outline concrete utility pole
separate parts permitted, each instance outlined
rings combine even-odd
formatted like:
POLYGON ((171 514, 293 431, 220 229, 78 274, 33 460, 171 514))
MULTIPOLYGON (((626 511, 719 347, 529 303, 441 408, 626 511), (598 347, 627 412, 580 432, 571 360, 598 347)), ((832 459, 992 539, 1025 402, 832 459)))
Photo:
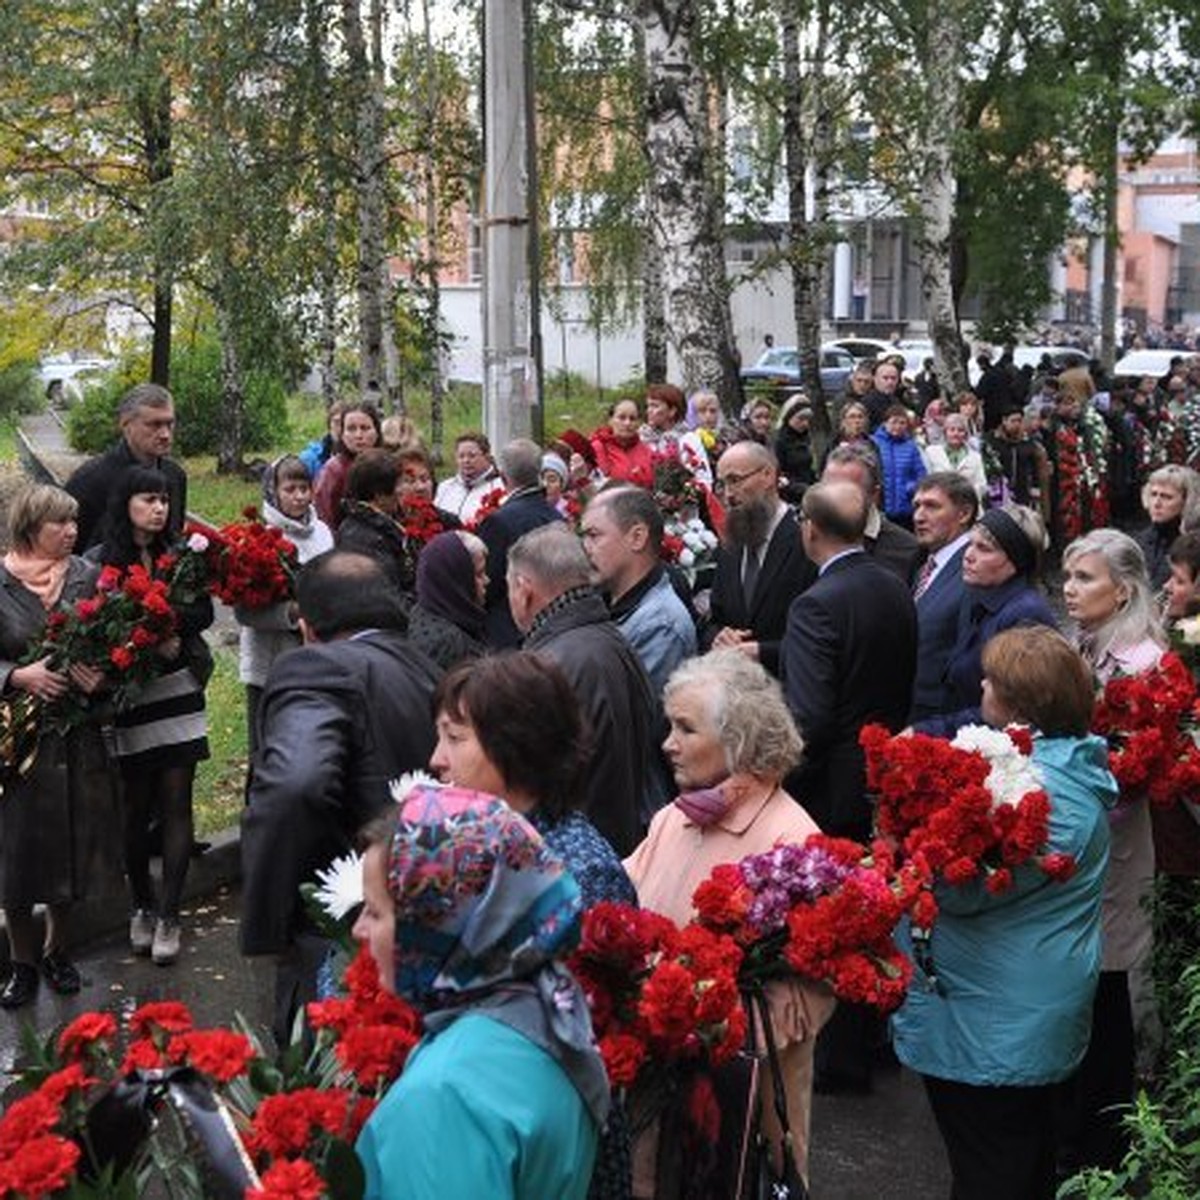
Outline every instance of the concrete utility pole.
POLYGON ((521 0, 484 0, 484 178, 482 228, 483 266, 483 405, 485 432, 496 450, 516 437, 530 437, 537 394, 536 373, 531 352, 529 266, 529 218, 526 133, 527 125, 525 24, 521 0))

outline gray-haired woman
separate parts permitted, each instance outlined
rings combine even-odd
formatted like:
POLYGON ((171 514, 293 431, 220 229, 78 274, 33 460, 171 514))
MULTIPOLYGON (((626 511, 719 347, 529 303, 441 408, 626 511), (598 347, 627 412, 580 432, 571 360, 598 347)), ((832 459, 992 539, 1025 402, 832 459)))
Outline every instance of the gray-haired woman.
MULTIPOLYGON (((777 681, 737 650, 717 650, 683 664, 670 677, 663 696, 671 731, 663 744, 681 795, 653 818, 647 837, 625 863, 642 905, 682 925, 693 917, 692 894, 717 865, 734 863, 783 843, 802 844, 818 826, 782 786, 783 777, 798 760, 803 746, 777 681)), ((833 1000, 826 988, 797 979, 768 984, 767 999, 786 1083, 787 1105, 798 1168, 806 1174, 815 1036, 832 1012, 833 1000)), ((651 1196, 648 1164, 654 1157, 643 1139, 634 1151, 634 1196, 651 1196)), ((763 1104, 764 1133, 777 1149, 780 1137, 768 1091, 763 1104)))
MULTIPOLYGON (((1092 1038, 1078 1077, 1069 1151, 1072 1166, 1117 1166, 1126 1142, 1119 1107, 1133 1101, 1136 1026, 1141 1025, 1152 1040, 1156 1020, 1148 973, 1153 927, 1146 903, 1154 881, 1154 854, 1151 819, 1146 796, 1123 793, 1119 805, 1110 816, 1110 860, 1103 898, 1103 961, 1094 1009, 1092 1038)), ((1164 653, 1165 643, 1141 549, 1130 536, 1108 528, 1091 531, 1068 545, 1063 556, 1065 608, 1074 626, 1074 640, 1100 686, 1116 675, 1135 675, 1155 668, 1164 653)))

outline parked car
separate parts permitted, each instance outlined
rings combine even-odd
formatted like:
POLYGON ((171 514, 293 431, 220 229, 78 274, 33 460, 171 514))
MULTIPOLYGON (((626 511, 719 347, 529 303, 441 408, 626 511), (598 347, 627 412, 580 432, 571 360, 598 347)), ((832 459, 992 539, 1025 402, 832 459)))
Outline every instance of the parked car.
POLYGON ((886 355, 897 354, 904 356, 900 345, 880 339, 848 336, 834 340, 830 345, 846 350, 854 358, 855 362, 866 361, 872 362, 886 355))
MULTIPOLYGON (((1032 366, 1036 371, 1044 356, 1049 356, 1053 369, 1057 373, 1071 368, 1088 365, 1090 358, 1087 352, 1075 347, 1050 345, 1039 345, 1025 346, 1014 347, 1013 360, 1016 367, 1032 366)), ((999 350, 993 355, 994 359, 999 357, 999 350)))
POLYGON ((1180 358, 1188 359, 1194 357, 1176 349, 1143 349, 1132 351, 1116 362, 1113 372, 1114 377, 1119 377, 1139 379, 1146 376, 1160 378, 1168 373, 1172 359, 1180 358))
POLYGON ((117 364, 113 361, 96 357, 85 357, 73 358, 62 354, 43 359, 39 365, 37 374, 47 401, 65 408, 79 401, 89 389, 103 382, 117 364))
MULTIPOLYGON (((741 369, 740 377, 744 385, 775 390, 782 396, 801 389, 803 385, 802 371, 798 348, 793 347, 773 347, 765 351, 753 366, 741 369)), ((854 359, 847 351, 835 345, 825 344, 820 349, 820 374, 822 391, 828 395, 841 393, 854 367, 854 359)))

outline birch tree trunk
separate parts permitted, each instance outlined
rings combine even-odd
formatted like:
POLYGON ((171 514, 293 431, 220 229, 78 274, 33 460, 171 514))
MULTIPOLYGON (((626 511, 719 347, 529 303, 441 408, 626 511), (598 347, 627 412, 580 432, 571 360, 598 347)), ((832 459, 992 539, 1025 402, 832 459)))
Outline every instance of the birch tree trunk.
POLYGON ((638 12, 645 40, 647 113, 646 129, 651 228, 662 255, 668 335, 680 359, 683 387, 688 391, 704 388, 715 391, 727 413, 735 406, 738 383, 723 246, 724 215, 714 200, 711 139, 704 81, 693 56, 692 40, 698 15, 697 0, 642 0, 638 12))
POLYGON ((309 0, 306 11, 310 61, 315 93, 327 119, 315 121, 314 132, 318 140, 317 163, 317 194, 319 198, 322 231, 317 270, 319 299, 318 362, 322 400, 327 413, 337 399, 336 369, 339 238, 337 206, 334 130, 331 125, 333 98, 330 84, 322 6, 319 0, 309 0))
POLYGON ((229 294, 236 294, 236 289, 228 285, 228 273, 231 269, 227 265, 223 270, 223 279, 214 298, 221 355, 222 391, 222 411, 219 423, 216 469, 218 474, 239 472, 242 468, 242 450, 244 437, 245 397, 244 376, 238 347, 236 322, 229 300, 229 294))
POLYGON ((443 461, 444 421, 439 271, 440 263, 440 235, 437 206, 436 135, 439 106, 437 68, 433 44, 429 0, 422 0, 422 19, 426 74, 425 91, 427 143, 423 157, 423 173, 425 196, 425 220, 426 314, 428 347, 433 360, 430 381, 430 425, 431 447, 435 462, 443 461))
MULTIPOLYGON (((784 62, 784 140, 789 212, 788 256, 793 288, 793 315, 805 389, 813 404, 813 430, 819 453, 829 432, 829 415, 821 386, 819 353, 824 287, 824 240, 822 234, 824 194, 810 217, 807 190, 810 161, 809 147, 815 140, 814 118, 820 107, 820 63, 819 50, 814 55, 819 65, 805 77, 801 54, 800 33, 806 7, 802 0, 783 0, 781 7, 782 39, 784 62)), ((816 173, 816 157, 813 153, 811 165, 816 173)))
POLYGON ((642 276, 643 334, 644 371, 646 383, 666 383, 668 370, 668 351, 666 305, 663 272, 663 256, 652 226, 648 226, 643 237, 644 249, 642 276))
POLYGON ((964 22, 967 0, 943 0, 935 12, 926 10, 925 51, 923 55, 924 99, 919 141, 914 149, 922 166, 918 183, 919 223, 917 240, 922 288, 930 337, 934 345, 935 369, 942 387, 952 396, 968 387, 952 281, 952 228, 956 198, 955 145, 962 119, 962 79, 964 64, 964 22))
MULTIPOLYGON (((388 393, 385 324, 390 318, 389 288, 387 284, 385 240, 386 222, 383 138, 383 99, 376 73, 369 58, 360 9, 360 0, 342 0, 342 26, 350 91, 355 111, 355 148, 358 231, 357 290, 359 329, 359 384, 363 393, 379 388, 388 393)), ((378 0, 373 0, 372 18, 378 14, 378 0)))

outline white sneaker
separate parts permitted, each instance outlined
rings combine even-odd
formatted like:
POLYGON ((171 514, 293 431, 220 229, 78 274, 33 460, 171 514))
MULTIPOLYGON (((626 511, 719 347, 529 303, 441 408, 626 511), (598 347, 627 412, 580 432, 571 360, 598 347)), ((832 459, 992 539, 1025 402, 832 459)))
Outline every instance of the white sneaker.
POLYGON ((152 961, 158 965, 169 965, 175 962, 180 952, 181 928, 178 919, 159 918, 154 927, 151 953, 152 961))
POLYGON ((130 945, 134 954, 143 956, 150 954, 155 930, 155 919, 152 913, 143 909, 138 909, 133 913, 130 921, 129 932, 130 945))

